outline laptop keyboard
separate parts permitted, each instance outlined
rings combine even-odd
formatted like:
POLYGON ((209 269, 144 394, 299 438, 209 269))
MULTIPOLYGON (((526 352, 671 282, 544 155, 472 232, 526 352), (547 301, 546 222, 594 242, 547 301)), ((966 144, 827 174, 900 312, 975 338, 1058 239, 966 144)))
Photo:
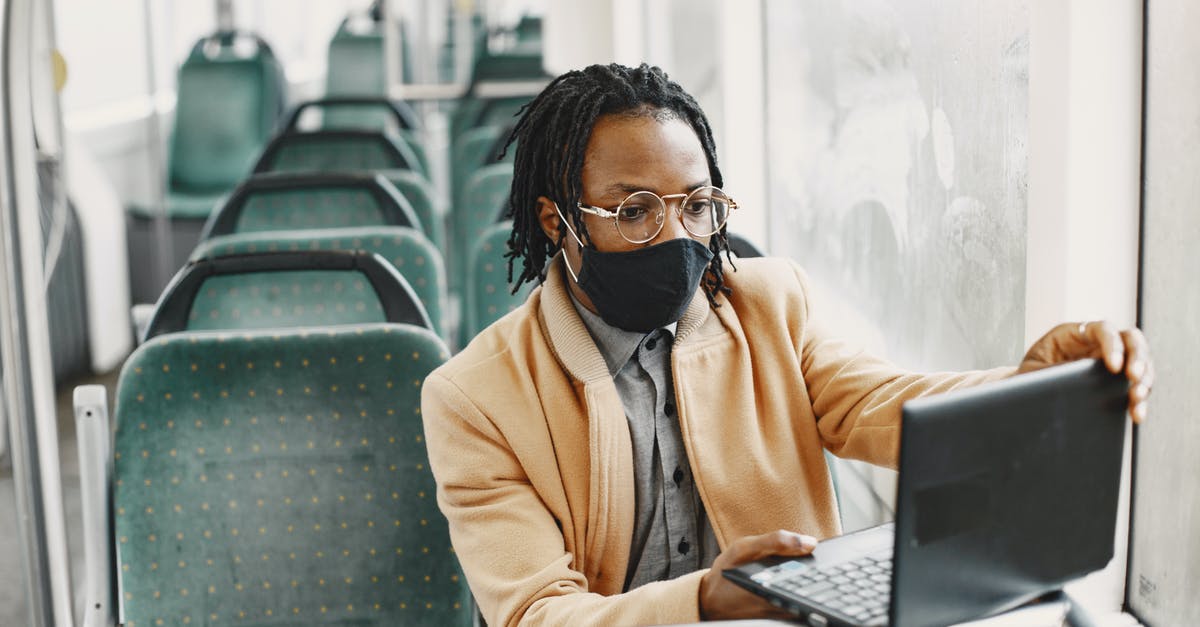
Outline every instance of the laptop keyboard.
POLYGON ((785 591, 848 616, 861 623, 873 623, 886 616, 889 607, 892 566, 891 552, 887 551, 876 555, 865 556, 855 560, 816 568, 802 562, 792 561, 777 565, 768 585, 785 591))

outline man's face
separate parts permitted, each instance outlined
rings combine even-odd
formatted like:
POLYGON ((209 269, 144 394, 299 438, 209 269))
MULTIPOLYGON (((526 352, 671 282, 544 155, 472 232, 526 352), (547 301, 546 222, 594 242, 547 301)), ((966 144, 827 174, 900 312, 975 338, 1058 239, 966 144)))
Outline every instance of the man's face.
MULTIPOLYGON (((683 120, 676 118, 658 119, 652 116, 605 115, 597 119, 585 152, 582 174, 582 204, 613 210, 630 194, 639 191, 650 191, 662 196, 688 193, 699 187, 711 184, 705 152, 694 130, 683 120)), ((661 232, 650 241, 638 244, 627 241, 617 230, 614 221, 585 213, 583 217, 592 245, 601 252, 621 252, 654 245, 674 239, 692 237, 707 247, 710 238, 695 238, 685 230, 677 212, 683 197, 668 199, 668 213, 661 232)), ((557 241, 559 217, 552 202, 542 196, 539 209, 542 228, 551 241, 557 241)), ((562 240, 567 261, 577 274, 581 265, 581 255, 578 243, 569 235, 562 240)), ((595 311, 590 301, 574 281, 567 280, 570 288, 578 301, 590 310, 595 311)), ((561 207, 563 216, 568 215, 568 207, 561 207)))

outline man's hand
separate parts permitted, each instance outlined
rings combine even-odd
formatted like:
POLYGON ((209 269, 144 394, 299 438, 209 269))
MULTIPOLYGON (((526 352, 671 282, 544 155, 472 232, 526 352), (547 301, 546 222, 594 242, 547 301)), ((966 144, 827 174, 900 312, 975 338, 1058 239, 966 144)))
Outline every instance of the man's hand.
POLYGON ((702 578, 699 591, 699 606, 701 618, 706 620, 762 618, 767 617, 786 618, 793 617, 790 613, 770 605, 765 599, 744 589, 725 578, 721 571, 749 562, 773 555, 790 556, 807 556, 816 548, 816 538, 782 530, 761 535, 742 537, 732 543, 717 557, 709 571, 702 578))
POLYGON ((1058 325, 1032 345, 1019 367, 1018 373, 1029 372, 1053 365, 1085 358, 1102 358, 1110 372, 1117 373, 1124 371, 1130 383, 1129 400, 1129 412, 1135 424, 1143 422, 1146 416, 1146 400, 1154 383, 1154 370, 1147 341, 1141 331, 1135 328, 1118 331, 1106 321, 1082 323, 1069 323, 1058 325))

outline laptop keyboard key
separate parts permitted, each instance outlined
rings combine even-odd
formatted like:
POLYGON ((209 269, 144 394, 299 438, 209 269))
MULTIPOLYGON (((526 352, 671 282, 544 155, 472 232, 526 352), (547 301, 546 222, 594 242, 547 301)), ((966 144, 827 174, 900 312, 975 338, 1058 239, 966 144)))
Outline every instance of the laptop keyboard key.
POLYGON ((865 611, 865 608, 858 606, 849 606, 841 608, 841 611, 846 614, 851 616, 855 616, 865 611))
POLYGON ((820 603, 829 604, 839 598, 841 593, 834 589, 829 589, 806 597, 813 602, 820 603))
POLYGON ((832 590, 836 587, 832 583, 826 582, 818 582, 799 589, 795 593, 801 596, 810 597, 818 593, 828 590, 832 590))

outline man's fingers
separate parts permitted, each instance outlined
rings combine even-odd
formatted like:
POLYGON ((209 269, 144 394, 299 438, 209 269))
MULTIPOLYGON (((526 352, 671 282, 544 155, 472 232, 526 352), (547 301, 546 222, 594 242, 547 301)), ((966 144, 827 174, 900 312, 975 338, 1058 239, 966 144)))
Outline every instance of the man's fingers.
POLYGON ((1124 347, 1126 356, 1125 373, 1130 383, 1129 400, 1129 410, 1132 420, 1138 425, 1146 419, 1147 406, 1146 402, 1152 389, 1154 377, 1153 366, 1150 356, 1148 343, 1140 330, 1134 328, 1120 331, 1121 342, 1124 347))
POLYGON ((817 540, 813 537, 784 530, 779 530, 756 536, 749 536, 741 538, 730 545, 726 550, 731 566, 756 560, 773 555, 800 556, 810 554, 817 544, 817 540))
POLYGON ((1134 328, 1121 331, 1121 338, 1126 354, 1126 373, 1130 381, 1135 387, 1139 384, 1146 388, 1147 395, 1153 383, 1153 368, 1148 343, 1143 333, 1139 329, 1134 328))
POLYGON ((1104 361, 1110 372, 1116 373, 1121 371, 1125 364, 1125 346, 1121 336, 1111 324, 1106 321, 1096 321, 1082 324, 1079 329, 1093 346, 1099 349, 1099 355, 1104 361))

